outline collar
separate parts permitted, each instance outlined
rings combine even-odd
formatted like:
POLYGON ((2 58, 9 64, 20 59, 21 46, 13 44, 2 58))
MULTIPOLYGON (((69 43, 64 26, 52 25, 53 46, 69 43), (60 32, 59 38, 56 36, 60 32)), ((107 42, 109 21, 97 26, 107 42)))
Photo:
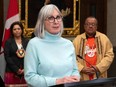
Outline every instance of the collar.
POLYGON ((45 31, 45 35, 44 39, 49 40, 57 40, 61 37, 59 33, 54 35, 55 34, 48 33, 50 32, 45 31))
POLYGON ((95 38, 96 34, 96 33, 91 37, 89 37, 85 32, 87 40, 89 38, 95 38))

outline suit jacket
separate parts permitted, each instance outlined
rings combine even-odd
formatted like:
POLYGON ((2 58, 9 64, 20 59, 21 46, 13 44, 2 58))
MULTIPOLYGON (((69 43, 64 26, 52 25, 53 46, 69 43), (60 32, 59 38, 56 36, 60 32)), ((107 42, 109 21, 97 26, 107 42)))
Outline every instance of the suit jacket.
MULTIPOLYGON (((24 58, 19 58, 16 53, 16 52, 18 48, 14 39, 15 38, 9 38, 6 42, 5 44, 4 51, 6 63, 6 72, 12 72, 17 73, 17 72, 21 67, 23 70, 24 67, 24 63, 23 65, 24 61, 24 58)), ((25 50, 28 42, 28 40, 24 38, 22 38, 22 45, 24 50, 25 50)))

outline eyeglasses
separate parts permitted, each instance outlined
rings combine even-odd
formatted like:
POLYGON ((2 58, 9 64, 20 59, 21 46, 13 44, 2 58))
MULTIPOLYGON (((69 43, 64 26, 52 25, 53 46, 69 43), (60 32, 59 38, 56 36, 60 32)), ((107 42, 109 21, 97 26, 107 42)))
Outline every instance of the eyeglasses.
POLYGON ((92 23, 85 23, 86 26, 91 26, 89 25, 93 26, 93 27, 97 25, 98 24, 92 23))
POLYGON ((53 16, 47 17, 47 20, 51 23, 55 22, 55 18, 57 21, 57 22, 61 22, 62 20, 62 16, 59 15, 55 17, 53 16))

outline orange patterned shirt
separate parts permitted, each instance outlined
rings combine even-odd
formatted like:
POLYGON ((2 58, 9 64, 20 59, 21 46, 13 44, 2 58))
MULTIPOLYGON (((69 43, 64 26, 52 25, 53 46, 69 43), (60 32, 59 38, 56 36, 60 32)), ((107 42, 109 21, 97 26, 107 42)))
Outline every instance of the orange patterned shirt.
MULTIPOLYGON (((95 38, 93 37, 89 38, 88 38, 86 43, 85 52, 85 59, 92 65, 96 65, 97 59, 96 53, 96 49, 95 38)), ((93 79, 93 75, 89 75, 90 80, 93 79)), ((92 67, 87 63, 86 63, 87 67, 92 67)))

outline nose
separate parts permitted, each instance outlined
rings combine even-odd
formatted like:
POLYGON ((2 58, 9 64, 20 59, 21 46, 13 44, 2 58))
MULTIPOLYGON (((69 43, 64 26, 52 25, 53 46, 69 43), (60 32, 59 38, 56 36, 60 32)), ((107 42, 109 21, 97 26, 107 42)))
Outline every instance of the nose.
POLYGON ((55 17, 54 22, 54 23, 58 23, 58 21, 55 17))
POLYGON ((19 31, 19 29, 16 29, 16 31, 19 31))
POLYGON ((93 27, 92 23, 91 25, 90 23, 89 27, 93 27))

